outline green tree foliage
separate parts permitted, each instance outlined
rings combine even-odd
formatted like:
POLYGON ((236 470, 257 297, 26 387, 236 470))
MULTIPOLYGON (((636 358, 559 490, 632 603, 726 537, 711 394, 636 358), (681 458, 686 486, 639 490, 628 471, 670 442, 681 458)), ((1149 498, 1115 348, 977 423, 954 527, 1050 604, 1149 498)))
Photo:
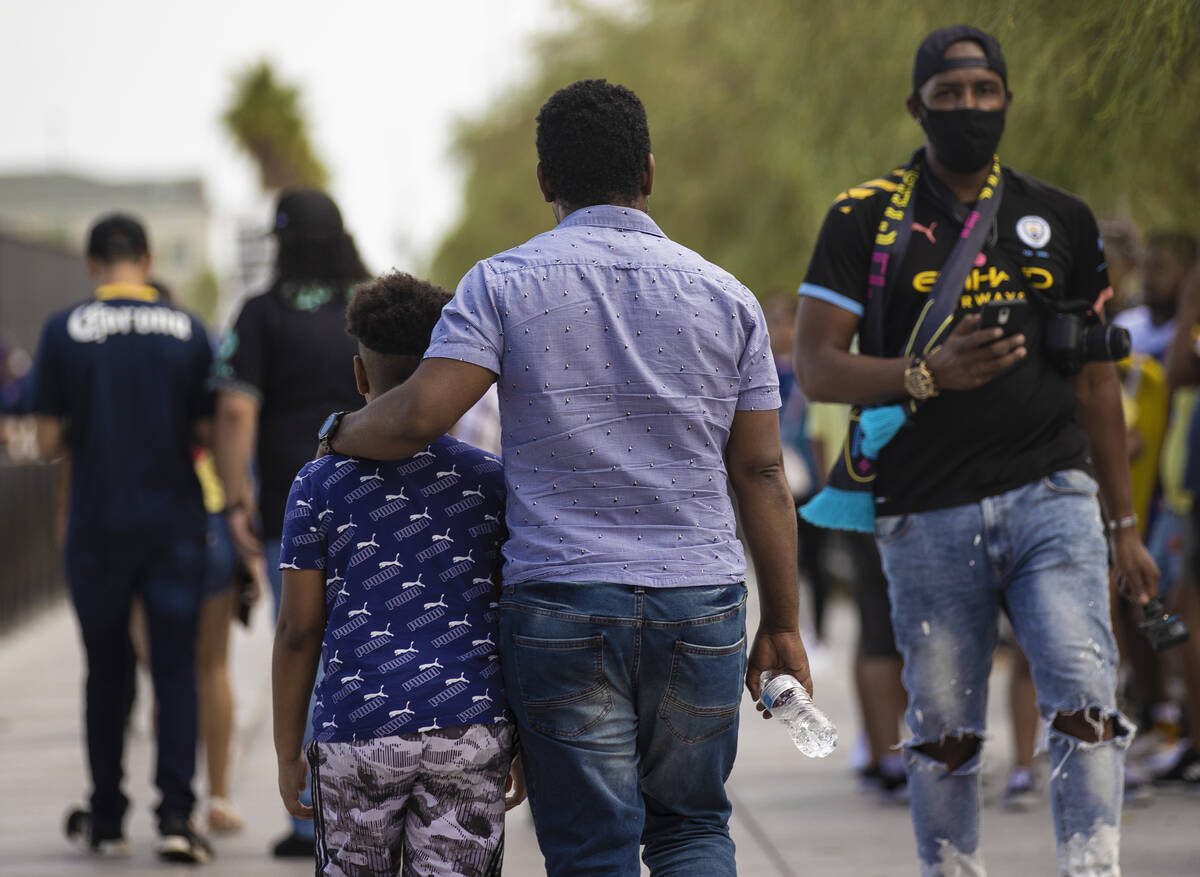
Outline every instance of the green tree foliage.
POLYGON ((300 103, 299 88, 279 81, 269 61, 263 59, 235 76, 234 91, 229 105, 222 116, 222 123, 238 145, 251 156, 259 168, 261 184, 264 189, 271 190, 294 186, 325 188, 329 177, 326 167, 317 155, 309 136, 308 125, 300 103))
POLYGON ((206 267, 192 276, 184 289, 184 301, 186 305, 205 321, 208 325, 215 325, 218 317, 218 309, 220 301, 220 285, 216 274, 210 267, 206 267))
POLYGON ((601 77, 633 87, 647 106, 658 170, 650 210, 667 233, 735 273, 761 296, 794 289, 803 275, 819 225, 837 192, 897 166, 922 142, 920 130, 905 111, 913 55, 921 37, 937 27, 968 21, 995 33, 1005 48, 1015 99, 1001 151, 1002 161, 1087 198, 1098 215, 1127 214, 1142 224, 1200 228, 1200 0, 1061 0, 927 0, 919 4, 890 0, 765 0, 643 0, 619 15, 575 0, 572 27, 540 44, 538 70, 527 85, 460 130, 456 149, 467 170, 462 219, 439 247, 432 273, 451 285, 477 260, 544 230, 554 221, 535 186, 534 117, 550 92, 580 77, 601 77))

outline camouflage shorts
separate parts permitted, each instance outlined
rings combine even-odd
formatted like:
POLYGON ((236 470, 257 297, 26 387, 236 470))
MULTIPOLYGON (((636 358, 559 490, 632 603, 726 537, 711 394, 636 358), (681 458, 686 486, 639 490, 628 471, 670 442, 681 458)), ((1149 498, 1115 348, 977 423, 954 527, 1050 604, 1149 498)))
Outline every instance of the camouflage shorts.
POLYGON ((504 816, 504 789, 512 755, 512 730, 510 725, 471 725, 418 734, 402 735, 351 743, 313 743, 308 754, 313 770, 318 874, 332 877, 446 875, 485 877, 500 873, 504 816))

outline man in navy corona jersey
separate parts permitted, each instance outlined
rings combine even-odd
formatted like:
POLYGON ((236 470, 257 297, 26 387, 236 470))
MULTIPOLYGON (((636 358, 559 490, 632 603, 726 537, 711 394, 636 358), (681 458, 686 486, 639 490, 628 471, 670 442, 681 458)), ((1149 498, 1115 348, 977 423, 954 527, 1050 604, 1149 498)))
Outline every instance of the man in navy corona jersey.
POLYGON ((136 594, 144 604, 156 703, 157 766, 154 779, 162 795, 157 811, 162 858, 195 863, 209 859, 208 845, 190 828, 197 728, 195 641, 204 570, 206 519, 200 486, 192 467, 191 447, 208 433, 213 401, 204 387, 212 358, 206 331, 197 317, 164 302, 147 282, 151 261, 146 234, 137 220, 115 213, 96 223, 89 235, 86 264, 98 285, 94 299, 51 317, 43 331, 35 374, 34 411, 38 418, 38 450, 47 459, 66 450, 73 466, 65 567, 87 657, 86 740, 93 787, 89 809, 68 816, 67 834, 100 856, 128 853, 122 827, 128 802, 121 789, 126 718, 133 694, 135 658, 129 632, 131 602, 136 594))
MULTIPOLYGON (((438 873, 476 877, 497 872, 512 740, 497 651, 500 548, 505 537, 503 472, 499 459, 445 435, 408 459, 391 462, 327 455, 305 465, 294 480, 287 503, 282 544, 283 600, 277 631, 274 667, 275 730, 281 794, 293 816, 312 815, 298 798, 310 768, 302 751, 306 711, 319 658, 325 671, 315 690, 315 744, 309 749, 314 785, 319 873, 401 873, 438 873)), ((449 293, 407 275, 393 274, 359 287, 347 311, 347 328, 360 345, 353 366, 360 389, 368 401, 401 383, 419 364, 449 293)))
POLYGON ((1116 651, 1110 626, 1106 550, 1097 493, 1111 514, 1115 570, 1124 593, 1144 603, 1155 590, 1158 574, 1138 538, 1131 503, 1119 385, 1111 362, 1088 362, 1080 371, 1066 364, 1044 328, 1064 313, 1095 321, 1110 291, 1094 216, 1081 200, 999 164, 995 154, 1012 99, 1004 59, 994 37, 963 25, 931 33, 918 50, 908 108, 926 141, 906 167, 842 193, 827 215, 800 293, 795 356, 800 383, 808 398, 859 405, 843 459, 831 474, 830 504, 803 512, 832 526, 874 528, 889 582, 897 642, 903 655, 912 737, 905 745, 911 807, 923 875, 984 874, 979 851, 979 775, 988 679, 999 611, 1004 608, 1032 665, 1053 767, 1050 782, 1062 874, 1117 875, 1123 759, 1133 728, 1115 709, 1116 651), (995 316, 1008 325, 982 326, 983 311, 997 301, 995 316), (860 332, 862 356, 848 353, 852 340, 860 332))

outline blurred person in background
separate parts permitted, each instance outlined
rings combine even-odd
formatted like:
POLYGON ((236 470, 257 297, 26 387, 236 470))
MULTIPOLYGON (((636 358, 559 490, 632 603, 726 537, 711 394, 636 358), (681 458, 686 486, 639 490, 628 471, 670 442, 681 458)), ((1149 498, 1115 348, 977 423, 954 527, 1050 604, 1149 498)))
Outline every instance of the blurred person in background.
MULTIPOLYGON (((795 297, 788 295, 770 297, 764 308, 771 340, 772 354, 779 382, 781 402, 780 425, 784 466, 794 503, 798 505, 806 501, 818 486, 823 473, 815 461, 806 426, 808 419, 809 407, 802 393, 797 390, 792 359, 795 306, 795 297)), ((818 651, 824 639, 826 608, 833 584, 825 564, 825 531, 807 524, 797 514, 799 567, 811 594, 810 611, 806 611, 805 604, 801 601, 801 620, 815 636, 810 643, 806 632, 810 661, 819 661, 818 651)))
POLYGON ((1184 277, 1196 259, 1196 240, 1190 234, 1172 231, 1156 231, 1148 236, 1141 266, 1142 295, 1140 303, 1116 313, 1112 323, 1129 331, 1133 352, 1145 354, 1162 363, 1174 333, 1179 290, 1184 277))
POLYGON ((494 385, 472 408, 468 410, 449 433, 453 437, 493 454, 500 455, 502 447, 500 418, 497 393, 494 385))
MULTIPOLYGON (((355 283, 369 277, 335 203, 324 193, 306 188, 284 191, 279 198, 272 232, 278 245, 273 282, 267 291, 247 300, 220 346, 212 374, 217 394, 214 457, 225 495, 225 517, 235 545, 248 564, 264 557, 277 615, 281 597, 280 545, 286 501, 294 475, 313 456, 315 433, 330 410, 356 409, 361 403, 351 367, 357 346, 345 332, 345 309, 355 283)), ((292 831, 273 846, 274 856, 308 858, 314 855, 313 822, 292 817, 292 831)))
POLYGON ((1024 812, 1033 808, 1040 798, 1039 782, 1036 770, 1035 759, 1040 723, 1038 712, 1036 690, 1028 658, 1008 630, 1006 636, 1011 652, 1008 686, 1008 703, 1013 743, 1014 759, 1007 778, 1002 803, 1004 809, 1015 812, 1024 812))
POLYGON ((248 564, 237 555, 224 515, 224 496, 211 454, 207 449, 197 449, 194 468, 202 486, 208 524, 206 536, 206 564, 197 650, 201 739, 203 743, 209 796, 206 818, 209 830, 219 835, 238 831, 245 825, 241 814, 231 801, 229 779, 234 721, 234 702, 228 662, 230 631, 234 619, 244 604, 247 608, 257 600, 266 579, 262 558, 250 559, 248 564))
POLYGON ((907 800, 907 775, 900 747, 900 730, 908 700, 902 681, 902 661, 893 626, 887 580, 875 540, 870 534, 847 533, 854 574, 854 596, 859 614, 859 638, 854 663, 854 679, 870 758, 859 771, 859 777, 868 788, 876 788, 888 802, 903 803, 907 800))
POLYGON ((69 588, 82 633, 88 670, 86 689, 86 740, 93 787, 89 808, 68 814, 67 836, 98 856, 129 854, 123 822, 129 801, 121 791, 126 724, 135 680, 135 657, 130 635, 131 606, 136 596, 144 606, 156 705, 159 856, 173 862, 204 863, 212 852, 191 824, 197 731, 196 643, 205 559, 205 518, 200 486, 192 469, 191 446, 209 443, 213 400, 205 385, 212 358, 205 328, 196 317, 161 300, 158 291, 147 284, 151 259, 145 228, 130 216, 114 214, 99 220, 89 232, 86 265, 97 286, 94 299, 52 316, 43 330, 34 376, 32 409, 37 417, 38 445, 43 458, 70 453, 70 507, 65 550, 69 588))
POLYGON ((1134 529, 1119 382, 1110 361, 1076 366, 1076 347, 1051 344, 1044 326, 1062 307, 1083 320, 1110 296, 1096 221, 1083 201, 1000 164, 996 153, 1012 100, 1003 53, 994 36, 961 25, 932 32, 917 50, 906 108, 926 140, 903 169, 846 191, 828 212, 801 290, 796 349, 797 375, 808 397, 857 404, 846 455, 830 476, 831 488, 803 510, 820 524, 875 532, 889 586, 895 635, 903 658, 911 738, 904 744, 910 806, 923 875, 984 874, 979 845, 981 747, 986 728, 986 694, 1001 609, 1006 611, 1031 664, 1054 763, 1050 794, 1062 874, 1118 876, 1122 765, 1134 728, 1116 709, 1116 647, 1110 620, 1105 536, 1097 496, 1101 493, 1113 518, 1114 563, 1126 594, 1144 604, 1157 588, 1157 571, 1134 529), (984 326, 981 310, 997 300, 988 314, 1016 315, 1019 325, 984 326), (862 356, 849 354, 851 340, 862 328, 862 356))
POLYGON ((1128 219, 1116 218, 1099 222, 1113 294, 1105 310, 1112 316, 1141 302, 1141 283, 1140 278, 1142 246, 1140 233, 1136 225, 1128 219))
MULTIPOLYGON (((197 672, 199 711, 199 735, 204 749, 205 771, 208 783, 207 825, 213 833, 232 833, 244 827, 242 817, 228 797, 230 759, 234 720, 234 703, 228 664, 229 635, 236 608, 243 597, 250 604, 257 599, 266 577, 261 558, 248 567, 238 557, 223 514, 224 499, 210 449, 199 446, 193 449, 194 470, 201 485, 207 518, 205 570, 197 642, 197 672)), ((135 598, 132 615, 131 632, 138 663, 149 667, 149 646, 144 609, 140 600, 135 598)), ((171 291, 163 282, 152 279, 147 284, 157 291, 162 302, 176 304, 171 291)), ((69 478, 69 464, 64 464, 64 478, 69 478)))
POLYGON ((13 462, 23 462, 36 455, 36 444, 28 440, 35 436, 24 416, 28 413, 30 398, 30 371, 32 363, 30 355, 22 348, 0 341, 0 453, 13 462))
POLYGON ((8 345, 0 341, 0 416, 13 416, 28 413, 29 397, 30 372, 32 361, 28 353, 21 347, 8 345))
MULTIPOLYGON (((1174 390, 1173 419, 1164 454, 1164 519, 1187 515, 1186 531, 1166 542, 1167 563, 1164 576, 1168 606, 1184 620, 1192 634, 1188 642, 1171 651, 1178 660, 1186 694, 1184 718, 1188 735, 1171 754, 1171 760, 1161 766, 1154 779, 1161 784, 1185 784, 1191 788, 1200 789, 1200 508, 1194 500, 1200 489, 1200 405, 1196 405, 1197 387, 1200 382, 1200 264, 1194 263, 1183 280, 1175 335, 1168 350, 1167 363, 1168 378, 1174 390)), ((1176 523, 1162 525, 1177 534, 1176 523)))
MULTIPOLYGON (((1197 255, 1195 238, 1183 231, 1159 230, 1148 234, 1140 266, 1141 302, 1115 315, 1113 323, 1129 330, 1133 354, 1120 365, 1130 439, 1130 468, 1135 512, 1140 516, 1138 529, 1163 574, 1162 584, 1164 596, 1178 578, 1191 501, 1183 487, 1184 446, 1194 395, 1187 389, 1171 391, 1163 362, 1176 331, 1176 315, 1183 282, 1197 255)), ((1126 773, 1126 798, 1134 802, 1148 799, 1148 780, 1139 763, 1145 755, 1149 769, 1155 770, 1158 757, 1179 747, 1181 735, 1181 707, 1169 696, 1166 657, 1155 652, 1138 628, 1143 619, 1138 608, 1124 602, 1114 604, 1115 628, 1122 655, 1133 669, 1127 693, 1140 711, 1140 721, 1145 731, 1132 749, 1126 773)))

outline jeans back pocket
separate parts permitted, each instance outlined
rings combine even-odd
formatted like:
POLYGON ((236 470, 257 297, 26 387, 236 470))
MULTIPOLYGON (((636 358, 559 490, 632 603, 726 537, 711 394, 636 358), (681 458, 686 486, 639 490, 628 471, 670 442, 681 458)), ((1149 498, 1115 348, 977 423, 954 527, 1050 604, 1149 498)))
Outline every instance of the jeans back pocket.
POLYGON ((698 645, 679 640, 674 645, 670 677, 660 710, 660 716, 674 736, 686 743, 698 743, 725 732, 733 726, 738 712, 745 671, 745 652, 746 640, 744 636, 735 643, 721 646, 698 645))
POLYGON ((547 735, 559 739, 575 739, 596 725, 612 710, 614 703, 612 692, 604 676, 602 635, 564 639, 543 638, 512 634, 512 646, 521 703, 530 726, 547 735))

